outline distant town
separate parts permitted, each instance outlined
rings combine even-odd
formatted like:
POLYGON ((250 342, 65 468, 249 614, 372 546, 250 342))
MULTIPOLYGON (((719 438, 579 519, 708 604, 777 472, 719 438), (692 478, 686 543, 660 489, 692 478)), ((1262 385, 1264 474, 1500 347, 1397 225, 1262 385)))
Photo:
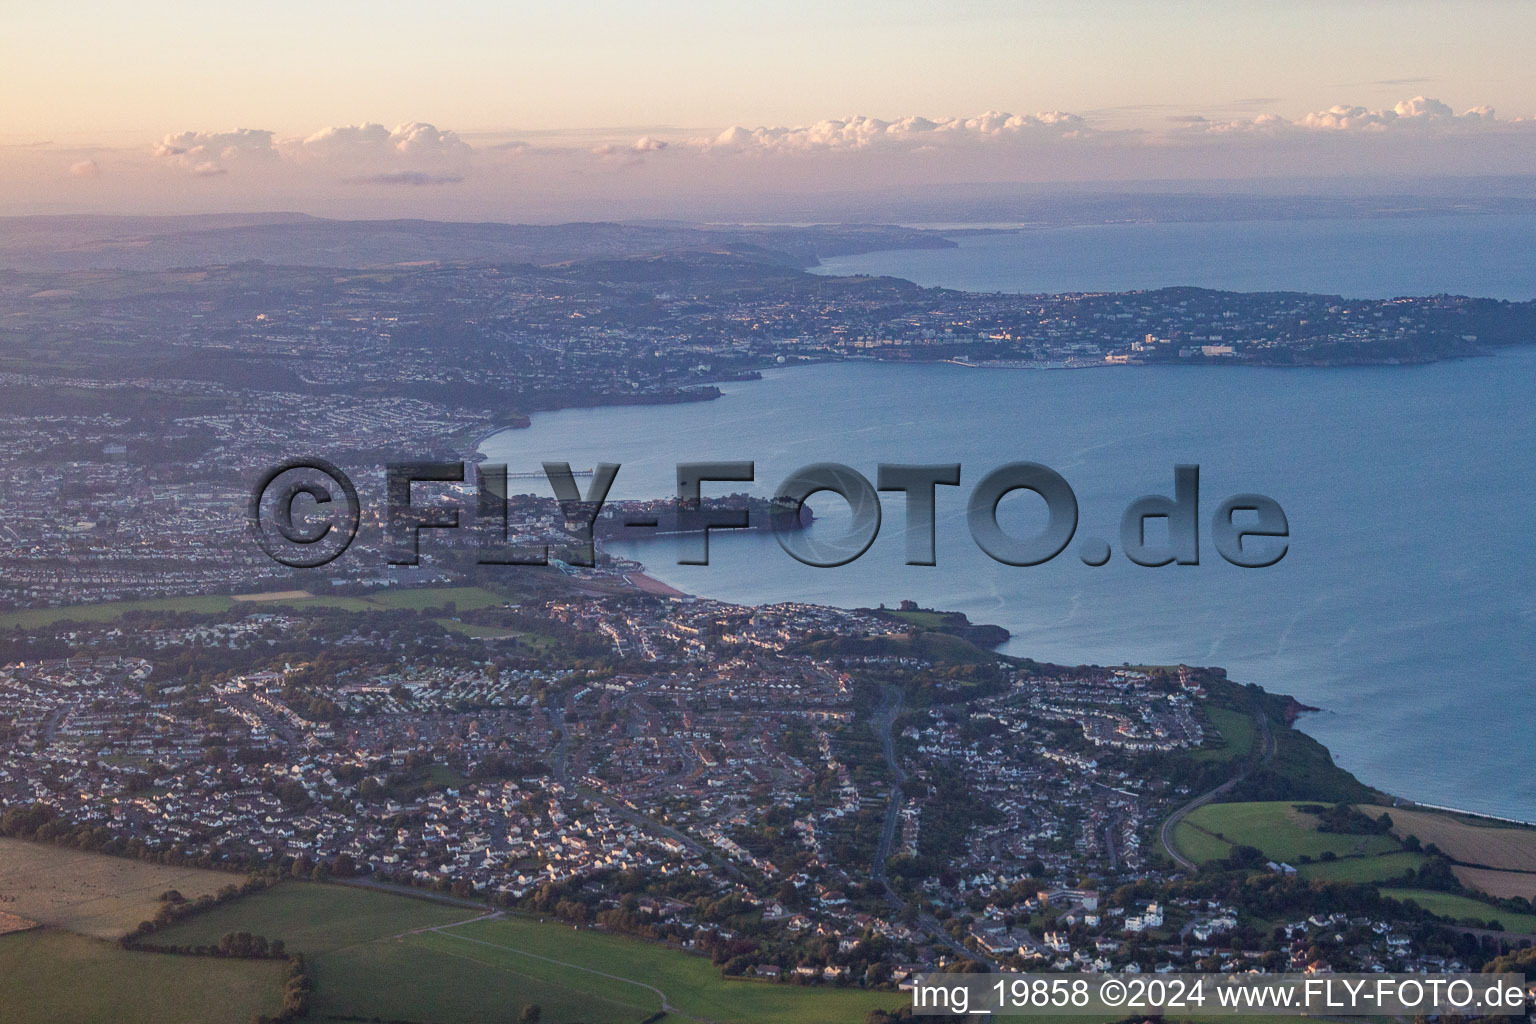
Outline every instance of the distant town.
POLYGON ((721 381, 752 378, 765 368, 835 360, 944 361, 974 367, 1109 368, 1164 364, 1304 366, 1409 363, 1482 354, 1536 336, 1536 305, 1446 296, 1371 301, 1288 293, 1241 294, 1184 289, 1118 294, 984 295, 923 288, 895 279, 822 277, 800 269, 820 253, 944 242, 937 235, 898 229, 777 229, 649 234, 620 226, 580 225, 537 231, 539 263, 444 262, 340 270, 249 262, 172 270, 0 270, 0 482, 9 496, 0 518, 9 564, 0 585, 0 608, 228 591, 280 575, 243 537, 239 509, 262 470, 299 452, 322 452, 342 464, 372 466, 403 458, 475 458, 479 439, 542 410, 573 406, 708 401, 721 381))

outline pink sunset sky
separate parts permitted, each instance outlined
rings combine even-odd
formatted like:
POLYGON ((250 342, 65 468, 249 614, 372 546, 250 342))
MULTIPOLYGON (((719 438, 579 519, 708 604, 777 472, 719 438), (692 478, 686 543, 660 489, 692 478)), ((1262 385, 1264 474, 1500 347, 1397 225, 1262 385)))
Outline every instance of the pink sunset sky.
POLYGON ((232 7, 187 3, 13 5, 0 19, 0 213, 183 213, 238 210, 296 210, 330 216, 417 216, 538 220, 750 211, 764 196, 854 193, 976 183, 1082 183, 1314 178, 1388 179, 1529 174, 1536 165, 1536 77, 1527 51, 1536 34, 1536 4, 1362 0, 1278 3, 778 3, 768 7, 658 0, 648 3, 274 3, 232 7))

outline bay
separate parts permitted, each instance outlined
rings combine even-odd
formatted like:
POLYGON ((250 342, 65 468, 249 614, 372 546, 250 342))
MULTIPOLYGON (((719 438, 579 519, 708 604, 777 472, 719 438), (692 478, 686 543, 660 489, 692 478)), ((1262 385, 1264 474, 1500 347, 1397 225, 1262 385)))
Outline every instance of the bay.
MULTIPOLYGON (((873 480, 879 462, 961 462, 962 487, 939 489, 938 566, 905 566, 901 496, 885 495, 882 533, 861 560, 833 570, 802 566, 766 535, 714 533, 709 567, 683 566, 671 539, 614 545, 611 551, 644 562, 651 574, 689 593, 743 603, 805 601, 852 607, 912 599, 1009 628, 1008 652, 1065 664, 1141 662, 1223 665, 1231 675, 1324 709, 1300 722, 1365 782, 1416 800, 1536 821, 1536 774, 1528 769, 1536 726, 1536 544, 1532 544, 1536 483, 1536 347, 1491 357, 1415 367, 1290 370, 1236 367, 1148 367, 1061 371, 844 363, 772 370, 761 381, 728 384, 717 401, 685 405, 570 410, 536 415, 530 428, 497 433, 482 445, 489 459, 534 471, 544 459, 622 463, 613 497, 672 494, 676 462, 715 459, 754 460, 761 495, 798 466, 817 461, 845 462, 873 480), (1117 549, 1108 566, 1091 569, 1076 558, 1076 543, 1047 565, 1024 569, 994 563, 974 546, 964 522, 965 495, 987 470, 1017 459, 1042 462, 1071 482, 1082 510, 1077 538, 1103 537, 1117 549), (1173 466, 1183 461, 1201 465, 1201 565, 1139 568, 1118 551, 1119 514, 1138 495, 1172 492, 1173 466), (1223 562, 1209 542, 1208 517, 1223 497, 1252 490, 1271 496, 1287 510, 1293 540, 1284 560, 1269 569, 1241 569, 1223 562)), ((1003 523, 1023 535, 1039 530, 1044 507, 1026 493, 1003 500, 1003 523)), ((824 530, 840 530, 839 499, 823 495, 812 501, 824 530)))

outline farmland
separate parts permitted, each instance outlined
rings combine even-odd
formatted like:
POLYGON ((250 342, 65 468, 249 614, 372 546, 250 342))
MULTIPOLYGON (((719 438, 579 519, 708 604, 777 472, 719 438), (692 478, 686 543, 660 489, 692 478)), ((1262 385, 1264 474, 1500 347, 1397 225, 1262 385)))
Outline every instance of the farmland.
POLYGON ((38 926, 38 922, 32 921, 10 913, 0 912, 0 935, 27 930, 38 926))
MULTIPOLYGON (((1448 812, 1399 808, 1389 810, 1393 823, 1392 833, 1400 838, 1415 837, 1423 844, 1435 846, 1456 864, 1454 871, 1462 885, 1492 896, 1536 898, 1536 829, 1448 812)), ((1366 813, 1381 814, 1382 808, 1364 807, 1366 813)))
POLYGON ((1427 859, 1423 854, 1401 851, 1366 857, 1353 857, 1324 862, 1316 862, 1299 866, 1299 872, 1303 878, 1359 883, 1391 881, 1402 877, 1404 872, 1418 869, 1427 859))
POLYGON ((1209 804, 1195 810, 1179 823, 1174 834, 1175 842, 1186 855, 1197 861, 1209 861, 1227 856, 1234 845, 1246 845, 1258 848, 1270 859, 1294 863, 1305 857, 1314 861, 1328 854, 1338 857, 1370 857, 1399 851, 1399 844, 1389 836, 1335 834, 1316 831, 1316 818, 1299 810, 1293 801, 1209 804))
MULTIPOLYGON (((1424 845, 1433 844, 1457 862, 1502 870, 1536 872, 1536 829, 1500 824, 1442 812, 1394 808, 1389 811, 1393 822, 1393 833, 1401 837, 1416 836, 1424 845)), ((1381 813, 1382 808, 1363 808, 1371 813, 1381 813)))
POLYGON ((121 950, 115 944, 53 929, 45 929, 0 936, 0 1004, 6 1024, 222 1024, 278 1012, 285 966, 280 962, 175 956, 121 950))
POLYGON ((200 945, 216 943, 223 934, 236 929, 283 939, 291 949, 308 954, 318 954, 415 929, 434 927, 474 918, 483 912, 349 886, 292 882, 218 908, 157 932, 155 941, 173 945, 200 945))
POLYGON ((211 894, 243 880, 239 876, 190 868, 180 868, 105 856, 10 839, 0 839, 0 911, 100 938, 117 938, 153 916, 160 905, 156 897, 167 890, 176 889, 189 899, 211 894))
POLYGON ((904 997, 893 993, 729 981, 706 959, 647 942, 516 917, 483 918, 476 910, 347 886, 291 883, 219 908, 158 934, 160 942, 201 944, 228 932, 242 930, 284 940, 289 949, 306 953, 316 982, 316 1012, 323 1015, 431 1020, 463 1024, 515 1015, 520 1005, 537 1002, 552 1021, 636 1022, 663 1008, 663 997, 681 1012, 726 1023, 792 1019, 812 1024, 859 1020, 870 1008, 900 1006, 904 997))
POLYGON ((1536 874, 1528 872, 1514 872, 1458 865, 1453 867, 1454 874, 1464 886, 1497 898, 1522 897, 1536 901, 1536 874))
POLYGON ((655 986, 682 1013, 728 1024, 791 1020, 808 1024, 834 1024, 859 1020, 873 1007, 894 1008, 907 1000, 902 994, 723 980, 718 968, 705 959, 651 944, 513 918, 474 922, 454 929, 417 936, 412 940, 440 953, 476 956, 486 963, 522 971, 539 970, 559 985, 646 1007, 649 1012, 661 1007, 660 997, 642 986, 655 986))
POLYGON ((1384 888, 1381 895, 1400 900, 1412 900, 1431 913, 1457 921, 1475 920, 1480 921, 1497 920, 1506 930, 1527 933, 1536 933, 1536 914, 1524 914, 1508 911, 1469 897, 1429 890, 1384 888))

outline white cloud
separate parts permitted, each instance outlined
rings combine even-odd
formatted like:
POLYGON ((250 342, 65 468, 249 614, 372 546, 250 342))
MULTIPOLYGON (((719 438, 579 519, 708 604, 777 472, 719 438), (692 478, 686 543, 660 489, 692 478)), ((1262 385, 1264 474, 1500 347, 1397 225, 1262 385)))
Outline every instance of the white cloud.
POLYGON ((1419 96, 1396 103, 1392 108, 1372 109, 1357 105, 1337 104, 1325 110, 1312 112, 1293 120, 1268 113, 1252 119, 1218 122, 1193 117, 1186 122, 1198 130, 1216 133, 1250 132, 1277 133, 1296 130, 1326 132, 1380 132, 1410 129, 1448 131, 1508 126, 1522 121, 1498 121, 1491 106, 1477 106, 1458 114, 1448 104, 1433 98, 1419 96))
POLYGON ((407 122, 391 130, 378 123, 326 127, 299 142, 284 144, 284 153, 300 160, 334 161, 344 163, 391 163, 403 165, 419 165, 436 162, 456 162, 466 160, 473 149, 456 134, 423 122, 407 122))
POLYGON ((214 176, 227 173, 231 166, 245 161, 274 159, 277 154, 273 141, 274 132, 254 129, 238 129, 224 132, 209 132, 187 131, 166 136, 153 149, 154 156, 200 176, 214 176))
POLYGON ((272 131, 249 129, 221 132, 188 131, 165 136, 153 150, 154 156, 195 175, 213 176, 226 174, 243 164, 258 160, 327 168, 342 176, 402 174, 446 179, 461 174, 474 150, 457 135, 423 122, 407 122, 391 130, 378 123, 326 127, 301 139, 278 140, 272 131))
POLYGON ((70 165, 68 172, 70 176, 78 178, 95 178, 100 176, 101 172, 100 166, 95 159, 84 159, 70 165))
POLYGON ((804 152, 863 149, 881 146, 910 149, 954 139, 996 140, 1013 138, 1064 139, 1081 138, 1095 132, 1080 115, 1056 111, 1026 116, 993 111, 976 117, 933 119, 915 115, 891 121, 862 116, 825 120, 801 127, 730 127, 702 145, 708 149, 743 151, 756 149, 785 152, 804 152))
POLYGON ((650 136, 643 136, 629 144, 607 143, 597 145, 588 150, 591 154, 609 162, 616 162, 624 166, 635 166, 644 162, 645 156, 668 149, 670 145, 667 141, 650 136))

